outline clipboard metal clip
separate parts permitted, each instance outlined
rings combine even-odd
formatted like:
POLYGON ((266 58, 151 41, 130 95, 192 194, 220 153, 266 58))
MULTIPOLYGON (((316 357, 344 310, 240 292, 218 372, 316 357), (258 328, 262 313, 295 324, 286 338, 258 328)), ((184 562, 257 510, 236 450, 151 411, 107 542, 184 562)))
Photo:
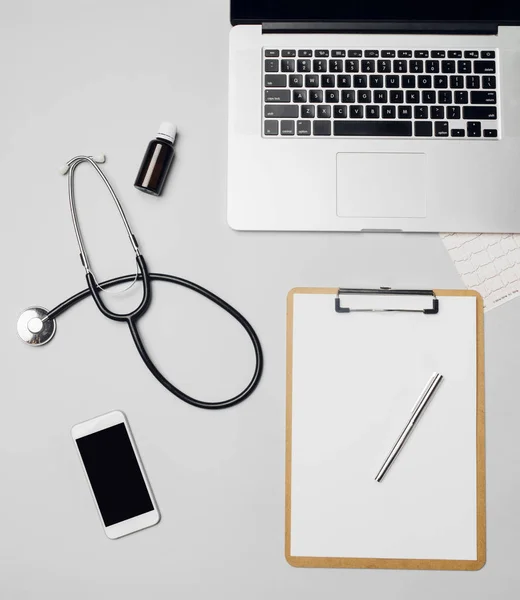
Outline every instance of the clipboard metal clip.
POLYGON ((394 289, 387 287, 381 287, 372 289, 360 288, 339 288, 335 300, 335 310, 339 313, 362 312, 396 312, 419 313, 427 315, 438 314, 439 310, 439 302, 433 290, 416 290, 394 289), (403 296, 427 296, 431 298, 431 305, 424 308, 354 308, 341 305, 341 296, 346 295, 384 295, 388 296, 392 295, 403 296))

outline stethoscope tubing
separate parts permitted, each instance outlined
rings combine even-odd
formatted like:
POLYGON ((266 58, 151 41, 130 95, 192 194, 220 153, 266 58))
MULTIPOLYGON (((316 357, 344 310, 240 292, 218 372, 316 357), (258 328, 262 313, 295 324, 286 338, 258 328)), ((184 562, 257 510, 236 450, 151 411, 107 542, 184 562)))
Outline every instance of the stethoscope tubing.
MULTIPOLYGON (((151 360, 138 330, 137 322, 143 313, 139 313, 136 317, 132 312, 123 319, 116 319, 126 321, 137 349, 144 363, 155 378, 169 391, 188 404, 200 408, 214 410, 226 408, 239 404, 251 395, 258 385, 262 374, 264 364, 262 348, 258 337, 252 326, 242 314, 224 300, 207 289, 191 281, 176 276, 159 273, 148 273, 149 281, 161 281, 175 284, 193 291, 203 296, 223 309, 242 325, 252 343, 255 354, 255 367, 253 375, 247 386, 240 393, 226 400, 215 402, 202 401, 187 394, 168 381, 151 360)), ((72 296, 49 311, 46 319, 55 319, 75 305, 93 294, 90 286, 72 296)), ((108 288, 135 280, 136 274, 131 274, 110 279, 99 284, 104 288, 108 288)), ((137 280, 143 280, 143 275, 141 271, 137 276, 137 280)))

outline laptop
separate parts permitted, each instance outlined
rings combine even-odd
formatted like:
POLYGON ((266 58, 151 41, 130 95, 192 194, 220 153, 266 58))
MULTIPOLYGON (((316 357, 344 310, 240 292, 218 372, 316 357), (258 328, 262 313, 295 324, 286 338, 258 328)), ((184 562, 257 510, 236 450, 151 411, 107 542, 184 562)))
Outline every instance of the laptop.
POLYGON ((520 232, 520 3, 512 0, 458 0, 427 2, 407 0, 356 2, 332 0, 231 0, 229 93, 228 186, 228 223, 233 229, 246 230, 464 232, 520 232))

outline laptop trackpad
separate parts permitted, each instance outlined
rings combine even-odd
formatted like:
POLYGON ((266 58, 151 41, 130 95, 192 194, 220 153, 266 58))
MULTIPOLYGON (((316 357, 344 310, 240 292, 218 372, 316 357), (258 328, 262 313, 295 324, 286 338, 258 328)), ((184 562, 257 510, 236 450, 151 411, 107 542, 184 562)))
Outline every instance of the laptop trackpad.
POLYGON ((420 218, 426 217, 425 181, 426 163, 426 155, 421 153, 337 153, 337 213, 339 217, 420 218))

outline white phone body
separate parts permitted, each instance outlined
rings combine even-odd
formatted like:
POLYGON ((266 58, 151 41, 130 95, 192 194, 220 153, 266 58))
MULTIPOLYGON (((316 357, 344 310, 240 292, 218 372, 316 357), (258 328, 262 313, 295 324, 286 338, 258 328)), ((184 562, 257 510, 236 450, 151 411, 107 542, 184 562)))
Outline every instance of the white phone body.
POLYGON ((108 538, 115 539, 157 524, 161 518, 125 415, 120 411, 113 411, 73 426, 71 431, 80 460, 100 518, 108 538), (133 458, 137 461, 138 469, 133 458))

